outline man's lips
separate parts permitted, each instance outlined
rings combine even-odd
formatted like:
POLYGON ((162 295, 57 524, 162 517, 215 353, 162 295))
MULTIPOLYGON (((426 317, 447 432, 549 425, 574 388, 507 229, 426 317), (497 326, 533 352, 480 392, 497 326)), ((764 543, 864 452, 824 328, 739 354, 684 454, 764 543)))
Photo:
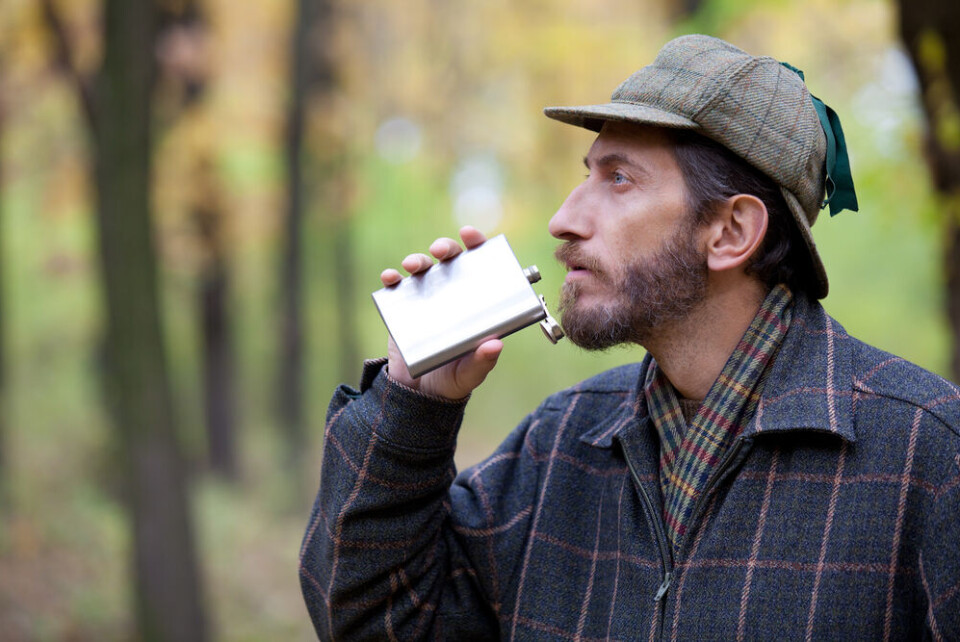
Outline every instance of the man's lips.
POLYGON ((574 267, 568 267, 568 269, 566 277, 566 281, 589 277, 593 274, 591 271, 585 268, 573 266, 574 267))
POLYGON ((587 256, 575 242, 568 242, 556 248, 555 256, 559 262, 567 268, 568 276, 584 275, 589 274, 599 275, 603 273, 597 260, 587 256))

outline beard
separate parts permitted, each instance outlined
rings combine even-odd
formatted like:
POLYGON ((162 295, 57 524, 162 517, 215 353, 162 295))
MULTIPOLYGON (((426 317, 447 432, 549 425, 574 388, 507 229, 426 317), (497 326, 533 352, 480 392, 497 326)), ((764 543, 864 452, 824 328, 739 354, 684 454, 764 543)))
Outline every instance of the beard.
POLYGON ((626 265, 621 274, 613 275, 604 271, 597 260, 583 254, 576 240, 557 247, 555 254, 558 260, 568 265, 576 265, 590 270, 593 277, 606 284, 616 294, 613 301, 588 306, 578 301, 584 285, 577 282, 563 285, 559 306, 562 327, 570 340, 579 347, 590 350, 605 350, 624 343, 644 344, 658 329, 666 324, 683 319, 705 299, 708 272, 705 254, 697 250, 693 226, 683 226, 652 256, 626 265))

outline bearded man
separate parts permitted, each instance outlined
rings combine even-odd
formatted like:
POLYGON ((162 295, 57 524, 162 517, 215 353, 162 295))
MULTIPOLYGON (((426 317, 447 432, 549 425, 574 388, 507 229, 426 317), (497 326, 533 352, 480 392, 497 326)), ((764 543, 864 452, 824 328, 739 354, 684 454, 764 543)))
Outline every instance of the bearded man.
MULTIPOLYGON (((837 115, 807 91, 799 70, 706 36, 686 36, 667 43, 654 62, 625 80, 607 104, 545 110, 549 117, 599 132, 584 161, 589 173, 549 222, 550 233, 562 241, 556 255, 568 269, 562 295, 562 323, 570 338, 588 350, 635 342, 648 350, 643 362, 604 373, 545 400, 484 463, 456 475, 453 465, 455 441, 468 395, 491 371, 504 345, 493 339, 459 361, 412 379, 392 342, 386 359, 368 362, 358 391, 343 385, 330 403, 320 489, 301 552, 301 584, 318 636, 331 639, 480 639, 682 639, 960 639, 960 391, 947 381, 850 337, 820 306, 829 282, 809 230, 826 199, 832 210, 857 205, 837 115)), ((401 266, 415 274, 462 251, 452 239, 438 239, 427 254, 409 255, 401 266)), ((469 249, 485 241, 479 231, 464 227, 461 239, 469 249)), ((386 269, 383 284, 398 283, 401 273, 386 269)))

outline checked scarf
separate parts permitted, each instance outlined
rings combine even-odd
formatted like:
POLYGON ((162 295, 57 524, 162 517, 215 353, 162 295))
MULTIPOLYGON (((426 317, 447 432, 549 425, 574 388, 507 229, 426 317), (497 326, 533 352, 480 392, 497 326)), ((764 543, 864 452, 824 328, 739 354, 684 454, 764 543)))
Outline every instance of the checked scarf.
POLYGON ((778 285, 770 291, 752 322, 728 360, 688 426, 685 421, 675 389, 655 363, 648 370, 644 391, 650 416, 661 438, 660 481, 663 497, 663 516, 675 556, 679 553, 697 497, 703 492, 713 471, 737 436, 753 417, 763 388, 764 375, 777 352, 789 327, 792 315, 792 294, 786 286, 778 285))

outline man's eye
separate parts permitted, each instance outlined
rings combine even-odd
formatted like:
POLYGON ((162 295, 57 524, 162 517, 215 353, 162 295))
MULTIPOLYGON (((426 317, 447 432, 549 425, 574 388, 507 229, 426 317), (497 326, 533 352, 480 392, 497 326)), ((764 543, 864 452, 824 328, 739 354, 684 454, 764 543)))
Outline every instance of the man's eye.
POLYGON ((613 172, 611 181, 615 184, 622 184, 628 181, 622 173, 618 172, 613 172))

